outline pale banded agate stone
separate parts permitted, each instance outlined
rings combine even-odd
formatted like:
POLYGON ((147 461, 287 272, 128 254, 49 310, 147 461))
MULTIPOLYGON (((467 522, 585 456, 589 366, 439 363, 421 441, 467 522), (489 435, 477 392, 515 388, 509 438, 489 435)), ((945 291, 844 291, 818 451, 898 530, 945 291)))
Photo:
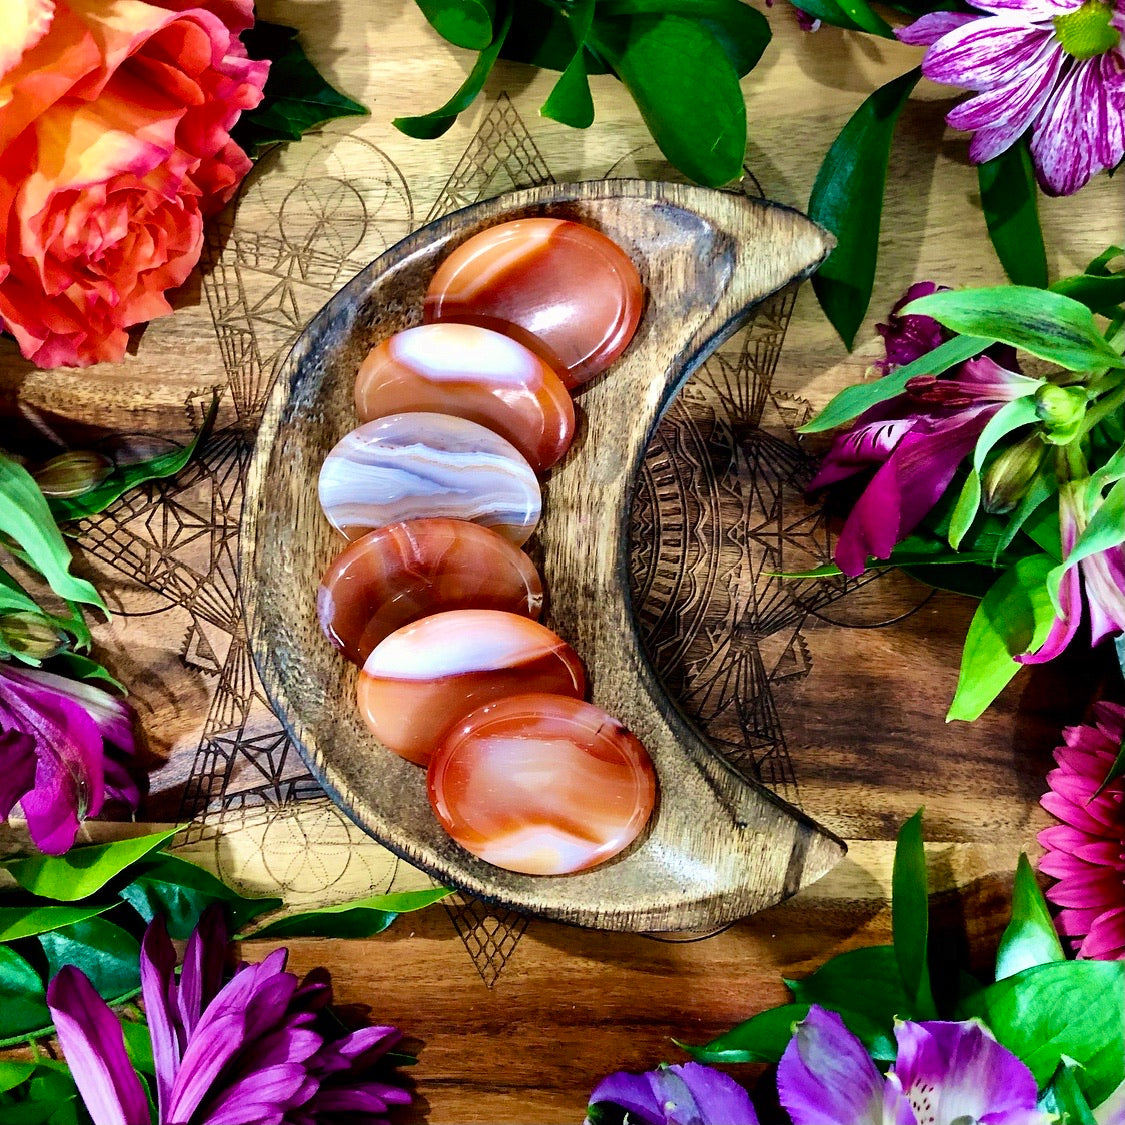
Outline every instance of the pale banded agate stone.
POLYGON ((585 673, 575 650, 545 626, 518 615, 494 610, 454 610, 426 617, 396 631, 373 650, 363 666, 357 689, 359 711, 374 735, 389 749, 415 763, 426 765, 451 728, 469 712, 487 703, 514 693, 540 691, 581 698, 585 690, 585 673))
POLYGON ((529 464, 510 442, 475 422, 438 413, 418 412, 393 415, 366 423, 346 435, 327 455, 319 477, 319 499, 328 521, 348 539, 354 540, 372 529, 405 520, 442 517, 466 520, 488 526, 518 546, 530 537, 540 517, 541 497, 538 482, 529 464))
POLYGON ((541 579, 529 557, 497 533, 476 524, 454 519, 423 519, 397 523, 372 531, 350 544, 328 567, 317 595, 318 618, 325 635, 352 661, 361 667, 375 646, 402 626, 436 612, 470 608, 502 610, 537 620, 543 599, 541 579))
POLYGON ((500 868, 533 875, 556 875, 584 870, 615 856, 635 840, 651 816, 656 798, 656 776, 646 749, 622 724, 598 707, 580 700, 547 694, 523 694, 483 706, 460 721, 433 758, 428 774, 428 793, 436 815, 450 836, 469 852, 500 868))
POLYGON ((377 345, 360 365, 355 387, 356 406, 361 422, 404 411, 432 411, 466 418, 499 433, 518 449, 538 473, 547 470, 563 456, 573 439, 575 423, 573 401, 559 377, 535 354, 516 341, 486 328, 465 324, 443 323, 418 326, 399 333, 377 345))
POLYGON ((624 251, 604 234, 578 223, 554 218, 529 218, 503 223, 480 232, 458 247, 437 269, 424 299, 425 322, 454 321, 479 325, 505 333, 535 351, 573 389, 600 373, 620 355, 634 334, 641 315, 644 291, 637 269, 624 251))

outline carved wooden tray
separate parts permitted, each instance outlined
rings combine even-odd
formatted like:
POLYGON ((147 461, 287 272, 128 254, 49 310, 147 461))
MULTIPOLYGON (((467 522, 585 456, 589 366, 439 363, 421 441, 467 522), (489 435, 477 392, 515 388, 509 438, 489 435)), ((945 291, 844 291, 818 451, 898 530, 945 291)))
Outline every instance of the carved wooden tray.
POLYGON ((310 323, 282 369, 262 422, 248 482, 242 533, 242 586, 254 658, 271 701, 316 777, 352 817, 378 840, 436 877, 498 903, 565 921, 609 929, 654 931, 709 927, 769 906, 823 875, 843 854, 843 844, 800 812, 732 769, 688 724, 654 676, 639 643, 629 602, 628 523, 633 486, 652 430, 681 385, 710 352, 749 318, 759 301, 814 269, 830 249, 830 237, 795 211, 732 194, 677 184, 619 180, 534 188, 477 204, 425 226, 389 250, 338 293, 310 323), (320 576, 341 543, 319 511, 316 482, 324 455, 356 423, 351 392, 358 363, 375 342, 420 322, 423 295, 436 266, 455 246, 485 227, 529 214, 571 218, 598 227, 625 248, 640 269, 648 301, 637 337, 608 374, 577 397, 585 422, 575 446, 544 486, 544 515, 532 544, 549 594, 546 622, 575 647, 588 667, 592 700, 620 718, 650 750, 661 782, 658 809, 645 836, 620 857, 598 868, 570 876, 534 877, 502 871, 466 853, 446 837, 429 809, 422 771, 377 744, 354 708, 356 670, 322 639, 314 603, 320 576))

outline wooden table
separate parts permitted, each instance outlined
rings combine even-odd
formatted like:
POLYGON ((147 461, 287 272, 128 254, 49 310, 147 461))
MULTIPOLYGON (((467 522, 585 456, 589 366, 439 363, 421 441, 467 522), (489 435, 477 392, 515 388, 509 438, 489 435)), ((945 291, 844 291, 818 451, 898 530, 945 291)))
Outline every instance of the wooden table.
MULTIPOLYGON (((462 81, 470 57, 439 41, 409 0, 260 0, 261 17, 297 26, 312 58, 333 83, 373 109, 370 118, 344 121, 269 158, 240 206, 275 218, 219 225, 202 270, 179 296, 177 314, 148 326, 124 364, 81 371, 36 371, 0 341, 0 409, 24 423, 5 427, 4 441, 30 449, 47 441, 89 445, 126 431, 134 448, 187 437, 214 386, 225 390, 219 426, 230 451, 157 505, 152 494, 81 530, 82 557, 121 614, 97 635, 108 662, 131 687, 155 770, 146 819, 172 822, 184 810, 201 812, 186 842, 228 879, 285 887, 297 902, 418 881, 314 798, 282 832, 278 810, 316 790, 254 695, 234 587, 238 490, 229 481, 244 469, 258 400, 293 335, 330 293, 385 246, 450 207, 545 179, 669 174, 630 102, 611 78, 593 80, 598 123, 577 133, 536 115, 554 78, 501 63, 481 99, 441 141, 414 142, 392 130, 390 118, 433 108, 462 81), (238 771, 221 768, 240 752, 238 771)), ((580 931, 466 904, 413 914, 370 941, 293 941, 292 967, 331 966, 339 1000, 404 1028, 419 1046, 417 1118, 438 1122, 577 1122, 593 1084, 606 1072, 683 1060, 671 1037, 700 1042, 786 996, 780 977, 802 975, 841 950, 889 940, 888 890, 894 835, 904 818, 925 804, 932 881, 949 951, 961 948, 983 969, 1004 924, 1014 862, 1048 820, 1037 804, 1061 725, 1078 720, 1109 666, 1093 656, 1023 673, 984 718, 972 725, 943 723, 971 605, 895 577, 746 642, 768 687, 763 714, 742 714, 742 736, 769 735, 747 759, 764 779, 850 843, 849 856, 825 879, 789 902, 700 941, 580 931)), ((964 136, 943 131, 950 91, 924 84, 904 114, 891 160, 877 288, 855 352, 849 356, 804 288, 758 417, 763 431, 791 439, 792 422, 857 377, 881 351, 872 327, 911 282, 927 277, 957 286, 1004 280, 986 239, 964 136)), ((829 29, 805 35, 783 0, 769 12, 775 42, 744 84, 751 127, 746 167, 767 197, 802 208, 827 145, 870 90, 915 63, 917 50, 829 29)), ((1073 200, 1043 201, 1052 277, 1074 272, 1121 234, 1123 181, 1103 177, 1073 200)), ((649 464, 655 488, 700 432, 686 421, 696 396, 676 415, 649 464)), ((751 558, 744 545, 722 537, 714 548, 733 565, 751 558)), ((681 689, 703 691, 689 654, 680 658, 681 689)), ((739 432, 726 445, 734 460, 754 444, 739 432)), ((262 957, 268 946, 249 942, 246 956, 262 957)), ((649 621, 659 663, 660 622, 649 621)))

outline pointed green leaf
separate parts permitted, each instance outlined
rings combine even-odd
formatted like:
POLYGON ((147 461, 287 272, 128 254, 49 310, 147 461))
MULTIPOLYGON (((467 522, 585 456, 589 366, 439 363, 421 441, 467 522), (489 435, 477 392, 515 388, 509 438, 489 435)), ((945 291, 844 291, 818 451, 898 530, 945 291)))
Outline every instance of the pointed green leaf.
POLYGON ((443 135, 455 122, 458 114, 467 109, 483 88, 500 52, 512 21, 512 0, 499 0, 503 10, 495 25, 493 38, 490 44, 481 51, 475 64, 463 84, 443 106, 436 110, 424 115, 397 118, 392 121, 393 125, 402 132, 417 139, 434 139, 443 135))
POLYGON ((218 407, 218 397, 214 396, 199 431, 188 445, 143 461, 115 468, 111 474, 95 488, 79 496, 67 499, 53 498, 48 501, 53 514, 58 521, 74 520, 101 512, 127 491, 147 481, 174 476, 182 470, 211 431, 218 407))
POLYGON ((1079 1085, 1077 1075, 1080 1069, 1069 1059, 1064 1057, 1039 1102, 1039 1108, 1057 1115, 1057 1125, 1098 1125, 1097 1119, 1079 1085))
POLYGON ((1125 271, 1114 275, 1104 276, 1079 275, 1061 279, 1050 286, 1050 290, 1080 302, 1095 312, 1108 317, 1112 315, 1125 300, 1125 271))
POLYGON ((246 938, 274 938, 303 936, 326 937, 367 937, 385 930, 401 913, 421 909, 445 898, 452 892, 446 888, 435 888, 431 890, 386 894, 294 914, 268 923, 259 930, 238 936, 240 940, 246 938))
POLYGON ((997 955, 996 980, 1004 979, 1032 966, 1065 960, 1065 956, 1046 903, 1026 855, 1021 853, 1014 881, 1011 920, 1002 937, 997 955))
POLYGON ((267 58, 271 63, 262 101, 255 109, 243 112, 231 132, 231 137, 255 159, 265 147, 280 142, 299 139, 305 132, 334 119, 345 116, 366 115, 368 110, 327 83, 308 58, 298 40, 298 32, 294 28, 259 20, 240 36, 251 58, 267 58))
POLYGON ((988 707, 1021 668, 1014 656, 1038 649, 1047 637, 1056 615, 1045 582, 1055 562, 1048 554, 1026 556, 1002 575, 983 598, 974 615, 966 638, 956 693, 946 720, 975 720, 988 707))
POLYGON ((1125 1071, 1125 962, 1080 960, 1057 962, 1036 966, 996 982, 964 1001, 956 1018, 980 1018, 1002 1044, 1023 1060, 1041 1087, 1051 1079, 1065 1056, 1082 1067, 1076 1074, 1079 1087, 1092 1105, 1099 1105, 1118 1086, 1125 1071))
POLYGON ((547 99, 540 108, 541 115, 575 128, 588 128, 594 121, 594 106, 590 91, 585 62, 586 54, 584 47, 580 46, 576 51, 570 63, 556 83, 547 99))
POLYGON ((895 1019, 916 1018, 918 1011, 915 998, 904 987, 895 949, 891 946, 871 946, 849 951, 832 958, 811 975, 801 980, 786 980, 796 1003, 816 1004, 834 1011, 847 1010, 861 1014, 891 1037, 895 1019))
POLYGON ((1080 534, 1066 560, 1067 565, 1073 565, 1095 554, 1120 545, 1125 538, 1125 478, 1115 482, 1080 534))
POLYGON ((928 963, 928 927, 929 917, 928 882, 922 834, 922 810, 918 810, 901 828, 897 838, 892 879, 892 920, 895 956, 905 994, 913 1003, 912 1015, 918 1019, 934 1019, 937 1015, 931 990, 928 963))
POLYGON ((1025 138, 998 156, 979 165, 977 169, 983 210, 989 235, 1005 272, 1013 284, 1046 288, 1048 281, 1047 257, 1038 212, 1038 191, 1028 143, 1025 138))
POLYGON ((5 1045, 49 1026, 52 1022, 46 1003, 44 985, 38 974, 25 959, 7 946, 0 946, 0 1043, 5 1045))
POLYGON ((868 97, 844 127, 821 164, 809 203, 809 216, 837 236, 837 245, 813 278, 813 286, 821 306, 847 346, 851 347, 869 305, 874 280, 886 175, 892 137, 899 115, 922 73, 916 68, 881 87, 868 97))
POLYGON ((134 937, 119 927, 100 918, 93 918, 40 936, 39 940, 47 958, 50 980, 65 965, 74 965, 86 975, 98 993, 108 1001, 117 1001, 136 992, 140 986, 140 945, 134 937))
POLYGON ((993 342, 986 338, 956 336, 913 362, 898 368, 881 378, 847 387, 838 393, 815 418, 798 428, 801 434, 823 432, 851 421, 873 406, 903 392, 908 381, 916 376, 941 374, 984 350, 993 342))
POLYGON ((493 39, 492 21, 495 13, 495 3, 482 0, 415 0, 427 20, 442 37, 456 46, 477 51, 485 49, 493 39))
POLYGON ((106 844, 75 848, 60 856, 36 855, 3 864, 9 872, 26 890, 42 898, 68 902, 83 899, 91 895, 127 868, 157 848, 177 832, 179 828, 172 828, 157 833, 106 844))
POLYGON ((1036 474, 1016 509, 1010 516, 1002 534, 996 544, 993 559, 997 561, 1036 510, 1058 492, 1057 480, 1049 462, 1045 462, 1036 474))
POLYGON ((6 1060, 0 1060, 0 1093, 5 1093, 20 1085, 28 1079, 38 1064, 31 1060, 6 1060))
POLYGON ((1125 361, 1108 343, 1098 330, 1090 310, 1078 301, 1047 290, 1015 285, 999 287, 942 291, 914 300, 902 310, 901 315, 928 315, 952 331, 983 336, 1015 346, 1070 370, 1080 371, 1125 367, 1125 361))
POLYGON ((0 907, 0 943, 13 941, 19 938, 34 936, 61 928, 91 918, 108 910, 113 903, 84 907, 52 906, 40 906, 0 907))
POLYGON ((72 652, 64 652, 53 658, 49 670, 56 670, 72 679, 98 681, 123 694, 127 693, 125 686, 108 672, 102 664, 88 657, 72 652))
POLYGON ((94 606, 104 611, 105 606, 94 587, 87 581, 70 574, 71 557, 69 549, 56 524, 45 498, 30 474, 12 459, 0 454, 0 535, 9 536, 21 551, 19 556, 41 573, 58 597, 94 606))
POLYGON ((701 24, 673 13, 597 21, 591 39, 598 54, 607 59, 628 89, 664 156, 684 174, 703 185, 717 187, 741 176, 747 141, 745 104, 735 69, 715 36, 701 24))

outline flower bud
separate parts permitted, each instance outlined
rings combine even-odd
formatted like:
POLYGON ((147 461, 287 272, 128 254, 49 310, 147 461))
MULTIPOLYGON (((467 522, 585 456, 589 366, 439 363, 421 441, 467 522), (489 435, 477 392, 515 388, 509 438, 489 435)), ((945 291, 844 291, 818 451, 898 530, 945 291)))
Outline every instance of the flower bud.
POLYGON ((1040 387, 1035 396, 1036 412, 1043 425, 1043 440, 1056 445, 1068 445, 1077 435, 1085 415, 1088 398, 1085 388, 1081 386, 1063 387, 1048 383, 1040 387))
POLYGON ((1012 511, 1023 498, 1040 467, 1046 453, 1046 447, 1042 436, 1036 431, 1008 446, 987 466, 982 479, 982 505, 985 511, 992 514, 1002 514, 1012 511))
POLYGON ((65 650, 67 646, 67 636, 43 616, 29 610, 0 616, 0 639, 9 651, 36 661, 46 660, 65 650))
POLYGON ((102 455, 92 451, 70 451, 51 459, 32 475, 46 497, 57 499, 68 499, 80 496, 90 491, 107 478, 113 471, 113 463, 102 455))

